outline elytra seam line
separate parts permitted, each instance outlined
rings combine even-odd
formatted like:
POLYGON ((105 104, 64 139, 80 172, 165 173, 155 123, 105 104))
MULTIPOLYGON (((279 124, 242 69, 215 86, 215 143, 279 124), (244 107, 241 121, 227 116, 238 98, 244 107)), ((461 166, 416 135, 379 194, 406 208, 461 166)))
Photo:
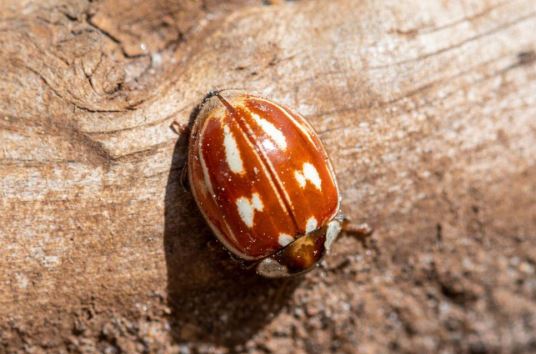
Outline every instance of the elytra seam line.
POLYGON ((287 198, 273 168, 273 167, 266 157, 265 153, 258 144, 255 143, 254 137, 249 134, 250 128, 247 122, 246 123, 243 119, 229 102, 218 93, 215 94, 222 103, 230 113, 235 119, 239 125, 241 129, 245 132, 245 135, 253 146, 257 149, 260 157, 263 163, 268 167, 268 171, 273 182, 276 187, 279 194, 285 205, 287 212, 290 216, 297 231, 300 229, 297 222, 296 218, 290 205, 290 202, 287 198))

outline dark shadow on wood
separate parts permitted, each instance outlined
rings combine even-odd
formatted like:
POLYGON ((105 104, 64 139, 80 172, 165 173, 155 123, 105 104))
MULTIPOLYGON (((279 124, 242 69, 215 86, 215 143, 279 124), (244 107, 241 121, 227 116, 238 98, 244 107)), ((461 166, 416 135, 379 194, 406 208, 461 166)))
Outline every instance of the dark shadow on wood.
MULTIPOLYGON (((236 349, 246 342, 268 323, 286 304, 301 280, 297 278, 272 280, 259 277, 251 270, 247 270, 231 257, 212 233, 209 227, 205 222, 191 194, 183 189, 180 180, 181 172, 186 160, 189 128, 180 137, 175 147, 166 189, 165 204, 165 222, 164 245, 168 279, 168 303, 171 309, 170 320, 172 336, 177 343, 211 343, 236 349)), ((190 127, 199 111, 198 106, 190 115, 190 127)))

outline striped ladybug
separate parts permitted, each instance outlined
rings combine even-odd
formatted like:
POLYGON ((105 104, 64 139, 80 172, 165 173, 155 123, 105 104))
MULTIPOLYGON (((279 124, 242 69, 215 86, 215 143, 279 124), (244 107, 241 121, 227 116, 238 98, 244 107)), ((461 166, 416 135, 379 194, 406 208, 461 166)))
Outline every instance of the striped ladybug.
POLYGON ((224 90, 210 93, 200 106, 190 134, 188 157, 188 177, 190 187, 201 212, 215 234, 228 250, 243 260, 254 262, 258 274, 268 277, 282 277, 301 273, 312 269, 329 249, 332 243, 341 231, 344 221, 340 208, 340 197, 336 179, 331 163, 316 133, 304 118, 285 107, 266 99, 235 90, 224 90))

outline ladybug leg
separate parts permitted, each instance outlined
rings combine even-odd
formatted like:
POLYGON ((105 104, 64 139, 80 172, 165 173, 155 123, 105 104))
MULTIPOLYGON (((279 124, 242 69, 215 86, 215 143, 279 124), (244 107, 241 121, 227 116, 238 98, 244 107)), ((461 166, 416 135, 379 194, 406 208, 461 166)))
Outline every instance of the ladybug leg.
POLYGON ((357 224, 352 223, 348 218, 344 217, 342 224, 342 230, 345 234, 353 236, 360 239, 364 239, 372 235, 374 229, 369 225, 367 223, 357 224))
POLYGON ((170 125, 170 129, 174 131, 177 135, 181 136, 181 135, 185 134, 189 135, 189 133, 190 129, 188 124, 186 124, 182 123, 177 120, 174 120, 170 125))

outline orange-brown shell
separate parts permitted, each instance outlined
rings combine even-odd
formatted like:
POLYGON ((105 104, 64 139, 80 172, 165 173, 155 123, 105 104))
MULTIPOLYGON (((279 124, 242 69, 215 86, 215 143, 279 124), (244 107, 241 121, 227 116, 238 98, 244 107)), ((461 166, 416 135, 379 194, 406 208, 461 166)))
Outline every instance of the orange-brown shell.
POLYGON ((257 260, 271 255, 299 237, 324 226, 335 217, 339 208, 339 193, 333 169, 326 153, 317 135, 304 118, 285 107, 268 100, 238 91, 222 91, 206 100, 194 124, 190 138, 188 163, 190 184, 196 201, 204 216, 216 235, 231 252, 244 259, 257 260))

